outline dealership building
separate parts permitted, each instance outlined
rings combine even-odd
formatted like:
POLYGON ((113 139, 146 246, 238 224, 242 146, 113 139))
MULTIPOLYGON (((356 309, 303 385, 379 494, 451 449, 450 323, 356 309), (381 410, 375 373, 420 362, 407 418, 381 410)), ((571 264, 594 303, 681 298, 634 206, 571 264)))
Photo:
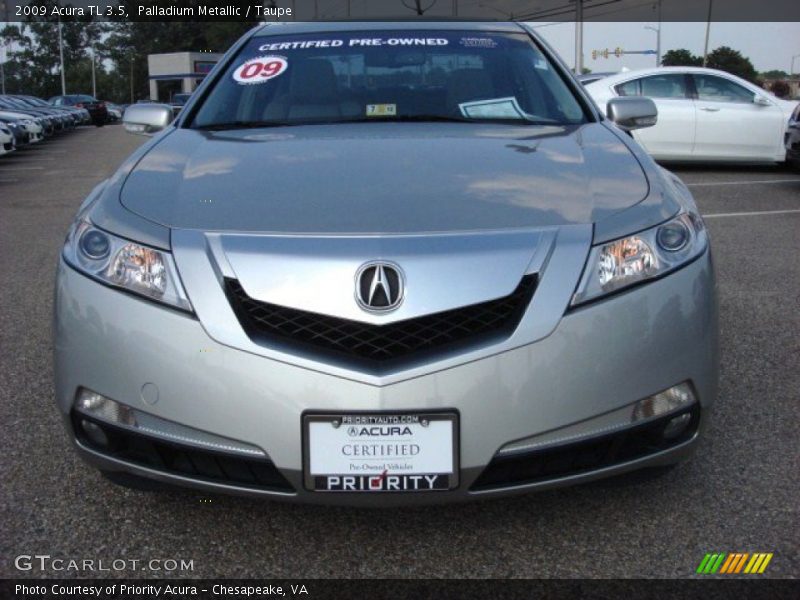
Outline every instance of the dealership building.
POLYGON ((175 52, 177 53, 154 54, 148 55, 148 75, 151 100, 165 102, 169 102, 175 93, 191 93, 222 57, 222 54, 206 52, 175 52))

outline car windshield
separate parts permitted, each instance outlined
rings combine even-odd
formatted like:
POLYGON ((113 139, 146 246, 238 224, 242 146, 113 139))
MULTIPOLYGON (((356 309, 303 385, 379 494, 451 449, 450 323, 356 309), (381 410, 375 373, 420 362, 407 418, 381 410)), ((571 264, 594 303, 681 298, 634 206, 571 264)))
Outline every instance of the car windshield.
POLYGON ((362 121, 501 121, 522 124, 574 124, 586 121, 584 110, 556 69, 527 35, 477 31, 424 31, 366 31, 282 36, 256 36, 239 52, 216 82, 189 126, 196 128, 219 129, 362 121))

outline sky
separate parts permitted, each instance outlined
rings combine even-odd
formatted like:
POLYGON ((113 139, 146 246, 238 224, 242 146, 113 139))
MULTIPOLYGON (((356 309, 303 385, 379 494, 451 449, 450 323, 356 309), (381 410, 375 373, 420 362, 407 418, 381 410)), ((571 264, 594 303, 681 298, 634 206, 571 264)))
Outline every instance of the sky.
MULTIPOLYGON (((757 22, 751 23, 729 22, 711 23, 709 42, 709 51, 723 45, 729 46, 750 58, 758 72, 778 69, 789 72, 793 55, 800 54, 800 22, 757 22)), ((656 33, 643 27, 658 25, 654 22, 584 22, 584 66, 596 72, 618 71, 625 67, 632 69, 654 67, 657 60, 654 55, 637 55, 592 59, 592 50, 613 49, 618 46, 626 50, 656 50, 656 33)), ((661 40, 662 54, 670 49, 685 48, 702 57, 705 38, 706 24, 701 22, 663 22, 661 40)), ((555 49, 570 66, 574 66, 575 48, 575 22, 548 24, 530 23, 555 49)), ((795 72, 800 72, 800 56, 795 59, 795 72)))

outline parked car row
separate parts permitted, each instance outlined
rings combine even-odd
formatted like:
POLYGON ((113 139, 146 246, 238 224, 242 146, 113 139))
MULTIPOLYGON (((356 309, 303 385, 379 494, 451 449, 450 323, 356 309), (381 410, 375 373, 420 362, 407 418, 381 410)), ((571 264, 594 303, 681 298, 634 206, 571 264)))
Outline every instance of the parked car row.
POLYGON ((781 99, 749 82, 724 71, 697 67, 663 67, 659 68, 621 72, 589 81, 588 76, 580 79, 601 110, 605 111, 608 101, 617 97, 638 96, 652 98, 658 109, 657 125, 636 131, 631 134, 656 160, 675 161, 774 163, 792 162, 797 156, 798 102, 781 99))
POLYGON ((92 116, 86 108, 75 106, 56 106, 34 96, 18 94, 0 95, 0 156, 7 154, 22 146, 38 143, 51 136, 73 129, 78 126, 92 124, 92 116))
POLYGON ((78 108, 87 110, 90 115, 92 123, 96 126, 101 127, 109 122, 109 113, 106 102, 101 101, 89 95, 75 94, 69 95, 53 96, 49 101, 51 105, 58 107, 78 108))

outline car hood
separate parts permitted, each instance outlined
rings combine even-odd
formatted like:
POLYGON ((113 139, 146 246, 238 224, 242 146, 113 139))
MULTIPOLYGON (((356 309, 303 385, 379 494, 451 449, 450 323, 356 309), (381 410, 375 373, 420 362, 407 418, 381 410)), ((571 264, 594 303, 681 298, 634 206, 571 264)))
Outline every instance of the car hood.
POLYGON ((0 118, 15 120, 19 120, 32 119, 33 117, 29 114, 19 112, 5 109, 0 109, 0 118))
POLYGON ((215 132, 176 128, 163 135, 132 169, 121 191, 121 201, 127 209, 147 219, 169 227, 213 231, 296 233, 416 233, 499 229, 593 223, 638 203, 649 194, 648 180, 632 151, 607 127, 599 123, 570 126, 534 126, 445 123, 362 123, 268 128, 215 132))

